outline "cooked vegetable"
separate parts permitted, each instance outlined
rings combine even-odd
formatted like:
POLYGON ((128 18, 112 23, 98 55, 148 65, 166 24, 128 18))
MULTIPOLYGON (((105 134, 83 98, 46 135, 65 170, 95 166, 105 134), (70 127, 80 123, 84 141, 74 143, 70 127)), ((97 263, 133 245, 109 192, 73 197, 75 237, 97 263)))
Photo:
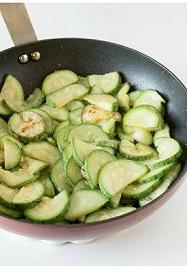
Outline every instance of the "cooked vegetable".
POLYGON ((41 223, 52 223, 62 226, 71 223, 90 223, 117 217, 131 212, 145 205, 158 197, 167 190, 176 178, 181 168, 179 161, 182 151, 179 142, 171 137, 169 127, 164 121, 165 101, 157 91, 151 89, 133 90, 130 82, 122 83, 120 75, 117 71, 84 77, 79 76, 70 70, 59 70, 51 73, 44 78, 41 90, 37 87, 25 101, 21 84, 14 76, 8 75, 5 79, 0 95, 0 114, 5 115, 6 121, 0 118, 0 215, 17 219, 22 218, 41 223))

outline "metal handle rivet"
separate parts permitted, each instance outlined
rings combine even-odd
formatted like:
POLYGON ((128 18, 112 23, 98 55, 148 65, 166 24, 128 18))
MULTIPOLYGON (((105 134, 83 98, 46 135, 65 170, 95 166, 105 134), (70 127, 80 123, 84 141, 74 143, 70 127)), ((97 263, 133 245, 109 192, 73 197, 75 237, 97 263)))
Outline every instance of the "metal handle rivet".
POLYGON ((31 53, 31 59, 35 61, 36 61, 40 60, 41 56, 40 52, 39 51, 35 51, 31 53))
POLYGON ((23 64, 28 62, 29 58, 27 54, 23 54, 21 55, 20 55, 18 59, 20 63, 24 63, 23 64))

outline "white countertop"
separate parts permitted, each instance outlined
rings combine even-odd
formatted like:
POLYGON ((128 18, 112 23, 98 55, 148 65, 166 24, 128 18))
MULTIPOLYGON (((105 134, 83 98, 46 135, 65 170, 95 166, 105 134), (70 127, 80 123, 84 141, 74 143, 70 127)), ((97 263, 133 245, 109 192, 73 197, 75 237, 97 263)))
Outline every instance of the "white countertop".
MULTIPOLYGON (((187 4, 27 4, 28 11, 39 39, 61 37, 78 37, 102 39, 122 44, 134 48, 143 52, 158 60, 172 71, 187 85, 187 73, 186 69, 187 61, 187 37, 186 33, 187 17, 187 4)), ((24 265, 85 265, 187 265, 187 258, 186 254, 187 246, 187 213, 186 209, 187 201, 187 180, 172 198, 165 205, 149 218, 129 229, 113 236, 97 240, 89 244, 80 245, 70 244, 59 246, 49 245, 43 242, 28 239, 0 230, 0 265, 15 265, 19 266, 24 265)), ((0 50, 13 46, 5 25, 0 16, 0 50)))

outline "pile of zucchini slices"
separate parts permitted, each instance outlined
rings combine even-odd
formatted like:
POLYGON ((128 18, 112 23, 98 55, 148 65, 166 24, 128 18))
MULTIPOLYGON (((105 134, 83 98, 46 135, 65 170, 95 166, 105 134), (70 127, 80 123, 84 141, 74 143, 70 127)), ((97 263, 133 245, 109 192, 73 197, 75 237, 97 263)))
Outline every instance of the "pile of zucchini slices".
POLYGON ((7 75, 0 93, 0 113, 3 117, 0 122, 0 215, 37 222, 61 224, 70 223, 90 223, 116 217, 130 212, 149 203, 164 193, 176 178, 181 168, 178 160, 182 152, 180 144, 170 136, 169 126, 164 122, 165 101, 157 91, 150 89, 134 90, 129 82, 123 83, 119 73, 115 71, 101 75, 90 75, 86 77, 81 77, 69 70, 59 70, 50 74, 44 79, 41 89, 36 88, 26 100, 20 83, 13 75, 7 75))

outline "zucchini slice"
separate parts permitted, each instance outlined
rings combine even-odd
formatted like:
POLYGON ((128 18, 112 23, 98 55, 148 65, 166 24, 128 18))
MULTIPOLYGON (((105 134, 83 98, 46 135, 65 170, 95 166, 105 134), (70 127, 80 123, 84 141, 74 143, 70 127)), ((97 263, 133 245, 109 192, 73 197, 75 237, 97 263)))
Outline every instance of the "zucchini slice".
POLYGON ((48 101, 52 102, 55 106, 60 108, 69 103, 70 101, 75 100, 84 95, 88 93, 89 89, 85 86, 81 84, 77 83, 65 87, 56 91, 53 93, 47 96, 47 101, 48 101))
POLYGON ((121 193, 118 194, 111 198, 109 204, 110 202, 111 207, 114 208, 114 209, 119 207, 121 198, 121 193))
POLYGON ((9 186, 10 187, 17 188, 25 185, 35 181, 39 176, 39 173, 38 173, 34 175, 32 174, 28 171, 24 169, 20 169, 13 171, 3 170, 5 169, 0 168, 0 176, 1 182, 9 186))
POLYGON ((70 119, 73 125, 74 124, 79 124, 83 122, 82 116, 83 110, 85 108, 78 108, 78 109, 71 111, 69 115, 70 115, 70 119))
POLYGON ((45 95, 44 95, 43 91, 38 88, 36 88, 33 92, 26 100, 24 106, 26 110, 33 108, 37 108, 38 107, 43 103, 45 99, 45 95))
POLYGON ((64 190, 65 190, 69 193, 71 192, 72 188, 69 183, 64 169, 64 162, 62 158, 61 159, 57 161, 51 169, 51 180, 54 186, 58 192, 58 193, 64 190))
POLYGON ((13 205, 22 208, 29 208, 36 204, 35 203, 39 202, 44 194, 44 187, 42 183, 38 181, 36 181, 34 182, 29 184, 22 187, 21 188, 17 194, 14 197, 12 201, 13 205))
POLYGON ((90 188, 90 187, 86 181, 85 179, 81 179, 80 181, 75 184, 77 185, 75 185, 73 190, 72 193, 76 192, 77 191, 82 189, 85 190, 89 190, 90 188))
POLYGON ((134 107, 137 107, 141 105, 150 105, 154 107, 159 111, 161 112, 162 108, 161 106, 163 102, 164 104, 165 102, 165 100, 157 93, 159 92, 149 89, 145 90, 142 91, 142 92, 135 101, 134 103, 134 107))
POLYGON ((58 123, 54 130, 53 135, 53 137, 56 141, 57 137, 57 136, 60 130, 65 127, 69 125, 70 123, 68 119, 67 121, 65 121, 58 123))
POLYGON ((121 85, 121 78, 118 72, 114 71, 114 72, 107 73, 102 75, 89 75, 88 78, 89 85, 92 87, 96 86, 102 89, 103 92, 106 93, 115 94, 119 89, 121 85))
POLYGON ((107 140, 108 138, 107 134, 102 130, 102 128, 94 124, 88 123, 81 123, 83 124, 76 125, 69 131, 68 136, 68 140, 71 141, 73 137, 74 138, 84 141, 91 142, 92 142, 100 140, 107 140))
POLYGON ((97 86, 93 86, 90 91, 90 94, 95 94, 93 95, 98 94, 103 94, 103 90, 99 87, 97 86))
POLYGON ((156 155, 157 155, 155 150, 151 147, 140 143, 134 144, 130 142, 129 141, 124 139, 124 140, 121 141, 119 149, 121 154, 128 159, 140 161, 142 160, 146 160, 151 158, 156 155))
POLYGON ((53 108, 48 106, 44 104, 45 105, 43 105, 39 108, 44 111, 53 119, 60 121, 64 121, 69 119, 69 113, 67 109, 65 108, 53 108))
POLYGON ((126 82, 119 91, 117 95, 118 102, 120 107, 124 109, 126 111, 128 111, 130 106, 129 103, 130 103, 128 94, 127 94, 130 89, 131 86, 129 82, 126 82))
POLYGON ((142 128, 135 128, 133 133, 132 135, 135 141, 146 145, 151 145, 153 142, 153 138, 151 132, 146 130, 142 128))
POLYGON ((59 151, 58 148, 45 141, 41 141, 43 142, 32 142, 24 146, 23 151, 24 154, 29 157, 35 159, 42 161, 46 163, 51 166, 52 165, 54 165, 57 160, 60 159, 61 156, 59 151))
POLYGON ((12 114, 12 111, 8 106, 5 101, 6 100, 0 100, 0 115, 8 115, 12 114))
POLYGON ((78 190, 71 195, 70 200, 70 206, 68 211, 66 215, 65 214, 65 219, 72 221, 73 221, 79 218, 95 211, 102 207, 107 201, 106 197, 104 197, 100 191, 94 190, 78 190))
POLYGON ((12 136, 8 134, 4 135, 1 136, 0 134, 0 148, 3 149, 4 148, 4 144, 7 139, 10 140, 18 145, 19 148, 22 148, 23 146, 23 145, 19 140, 12 136))
POLYGON ((175 139, 169 138, 160 138, 155 140, 155 145, 159 154, 159 159, 151 164, 150 165, 149 167, 152 168, 156 168, 170 163, 175 161, 180 157, 182 153, 182 149, 179 143, 175 139))
POLYGON ((138 180, 138 183, 142 184, 145 183, 158 179, 159 179, 166 174, 169 170, 173 168, 176 164, 174 161, 173 163, 167 164, 158 168, 153 169, 148 172, 148 173, 138 180))
POLYGON ((71 112, 72 111, 76 110, 77 109, 84 108, 85 106, 82 101, 76 100, 74 100, 72 101, 67 104, 66 105, 67 110, 71 112))
POLYGON ((40 179, 39 179, 42 184, 43 184, 44 188, 44 192, 45 196, 49 197, 51 198, 55 196, 55 190, 50 178, 50 171, 47 169, 46 169, 42 171, 40 177, 40 179))
POLYGON ((7 138, 4 142, 4 163, 5 169, 8 170, 15 168, 20 162, 22 155, 22 151, 20 147, 14 142, 11 140, 7 138))
POLYGON ((0 215, 7 217, 9 217, 19 219, 23 217, 23 213, 21 211, 13 209, 11 209, 5 206, 0 204, 0 215))
POLYGON ((100 221, 105 220, 116 217, 126 214, 135 210, 137 209, 135 207, 127 206, 125 207, 119 207, 115 209, 105 208, 104 208, 93 213, 88 215, 85 220, 85 223, 89 223, 96 222, 100 221))
POLYGON ((61 129, 59 129, 56 135, 56 139, 58 148, 60 152, 63 152, 65 148, 68 143, 68 136, 69 132, 72 128, 72 126, 70 125, 68 126, 66 126, 61 129))
POLYGON ((89 81, 88 83, 88 78, 86 77, 79 76, 79 83, 83 84, 84 85, 88 88, 90 88, 89 81))
POLYGON ((0 203, 6 206, 11 208, 13 207, 13 203, 12 202, 14 198, 19 191, 19 189, 17 188, 12 188, 4 184, 0 184, 0 203))
POLYGON ((109 140, 105 140, 99 141, 95 144, 98 146, 105 147, 111 147, 115 149, 118 149, 119 147, 119 143, 121 143, 117 140, 111 140, 113 139, 109 140))
POLYGON ((101 191, 109 198, 110 198, 118 194, 124 190, 126 186, 144 176, 147 172, 147 167, 134 161, 122 159, 117 159, 119 160, 109 162, 101 168, 99 175, 99 186, 101 191))
POLYGON ((141 207, 142 207, 147 204, 154 200, 164 193, 169 187, 176 178, 180 171, 181 167, 181 166, 178 162, 177 166, 173 167, 164 177, 162 180, 161 184, 152 192, 147 196, 139 200, 139 203, 141 207))
POLYGON ((99 173, 102 167, 107 163, 116 159, 116 157, 109 153, 104 150, 93 150, 87 157, 84 165, 84 169, 87 177, 86 177, 91 188, 95 188, 96 187, 98 183, 98 179, 99 173))
POLYGON ((63 88, 71 84, 76 83, 79 79, 79 78, 73 71, 69 70, 58 70, 46 76, 43 82, 42 87, 43 92, 44 90, 45 95, 48 95, 54 92, 59 89, 63 88))
POLYGON ((41 116, 41 118, 42 116, 45 122, 45 127, 47 134, 49 134, 50 135, 53 131, 54 127, 53 129, 53 121, 49 115, 49 114, 40 109, 36 108, 32 109, 31 111, 41 116))
POLYGON ((11 75, 7 75, 1 91, 1 97, 3 101, 4 99, 6 103, 11 110, 15 112, 20 112, 24 110, 24 94, 23 89, 20 83, 15 77, 11 75))
POLYGON ((73 186, 79 181, 82 179, 81 169, 76 163, 72 157, 70 157, 67 162, 66 161, 65 168, 66 174, 69 180, 71 185, 73 186))
POLYGON ((63 217, 67 211, 68 207, 69 199, 68 195, 66 191, 63 191, 57 195, 53 198, 44 197, 39 204, 38 203, 35 207, 28 209, 24 210, 24 215, 30 220, 37 222, 45 223, 49 223, 57 221, 63 217))
POLYGON ((102 94, 98 95, 99 94, 93 95, 94 94, 89 94, 84 97, 84 101, 85 100, 91 104, 95 105, 104 110, 109 111, 117 111, 118 107, 118 102, 116 98, 110 95, 106 94, 102 94))
POLYGON ((72 154, 72 144, 71 143, 67 143, 67 144, 63 151, 63 158, 65 163, 71 158, 72 154))
POLYGON ((125 126, 145 128, 146 130, 153 131, 157 130, 160 122, 160 119, 162 119, 162 117, 159 112, 156 112, 156 110, 152 110, 150 107, 150 106, 141 105, 141 106, 134 108, 128 111, 125 115, 123 119, 123 129, 125 133, 125 126))
POLYGON ((84 166, 83 165, 85 161, 87 156, 93 151, 97 149, 101 149, 101 147, 81 141, 75 138, 73 138, 72 141, 72 153, 74 161, 80 166, 84 166))
POLYGON ((170 130, 168 125, 166 123, 164 127, 162 130, 156 131, 153 138, 154 142, 155 142, 156 139, 163 138, 170 138, 170 130))
POLYGON ((125 199, 130 200, 137 200, 145 197, 158 187, 158 186, 161 182, 161 180, 159 177, 158 179, 152 180, 152 181, 141 184, 137 183, 133 183, 129 185, 123 190, 122 195, 125 199))
POLYGON ((2 136, 8 134, 8 125, 6 121, 4 119, 0 118, 0 136, 2 136))
POLYGON ((21 160, 20 165, 23 169, 27 170, 32 174, 38 173, 39 172, 45 168, 48 167, 48 164, 45 162, 31 158, 30 157, 24 156, 21 160))
POLYGON ((133 91, 128 94, 129 98, 129 105, 132 107, 134 104, 136 100, 142 92, 142 90, 137 90, 133 91))
POLYGON ((37 140, 43 137, 46 132, 45 131, 46 127, 44 119, 42 116, 35 112, 28 111, 24 111, 24 112, 17 114, 19 113, 14 113, 10 118, 8 123, 10 131, 14 136, 24 142, 27 142, 33 140, 37 140))

